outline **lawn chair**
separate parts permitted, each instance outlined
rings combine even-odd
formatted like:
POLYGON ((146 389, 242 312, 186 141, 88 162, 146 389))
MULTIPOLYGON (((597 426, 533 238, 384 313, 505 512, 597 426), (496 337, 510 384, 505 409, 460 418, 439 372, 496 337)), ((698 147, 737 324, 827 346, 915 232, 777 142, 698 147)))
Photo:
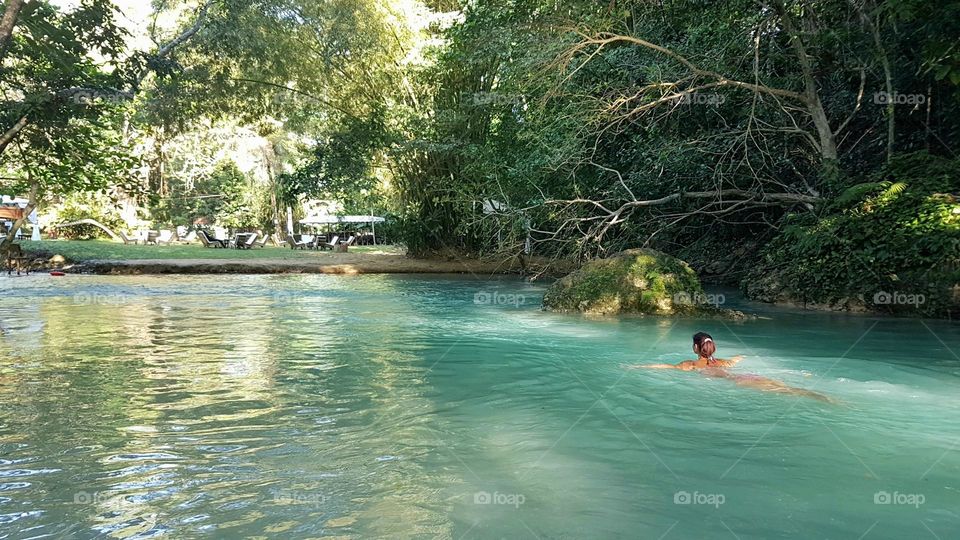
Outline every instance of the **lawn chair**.
POLYGON ((158 235, 155 241, 157 245, 164 244, 169 245, 173 239, 174 235, 173 231, 169 230, 160 230, 158 235))
POLYGON ((270 239, 270 235, 268 234, 264 234, 259 242, 254 243, 254 247, 265 248, 265 247, 267 243, 270 239))
POLYGON ((333 250, 334 248, 337 244, 339 240, 339 236, 335 234, 329 242, 324 243, 319 247, 322 249, 328 249, 333 250))
POLYGON ((127 245, 131 244, 135 245, 138 243, 138 239, 135 237, 130 237, 126 235, 123 231, 118 231, 117 233, 120 239, 127 245))
POLYGON ((222 248, 226 247, 221 240, 214 239, 210 237, 206 231, 201 230, 197 233, 204 247, 222 248))
POLYGON ((258 236, 258 233, 250 233, 242 242, 238 242, 235 246, 239 249, 251 249, 255 244, 256 240, 258 236))
POLYGON ((289 234, 287 236, 287 244, 293 249, 304 249, 308 247, 311 243, 301 240, 296 240, 293 235, 289 234))
POLYGON ((323 249, 323 245, 326 241, 327 237, 324 235, 316 235, 313 239, 312 243, 310 247, 312 249, 319 250, 323 249))
POLYGON ((352 235, 342 244, 346 246, 350 246, 354 245, 356 238, 357 237, 352 235))

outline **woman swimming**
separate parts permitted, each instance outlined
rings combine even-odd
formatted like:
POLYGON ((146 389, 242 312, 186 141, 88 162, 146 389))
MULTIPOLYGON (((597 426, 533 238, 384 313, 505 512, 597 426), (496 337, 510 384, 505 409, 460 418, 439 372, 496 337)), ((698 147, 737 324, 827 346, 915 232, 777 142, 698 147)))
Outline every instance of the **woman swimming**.
POLYGON ((659 369, 678 369, 686 371, 700 370, 708 368, 731 367, 743 359, 741 355, 735 356, 728 360, 718 359, 713 356, 716 351, 716 345, 709 333, 699 332, 693 336, 693 352, 698 355, 697 360, 690 360, 682 362, 678 364, 658 364, 635 366, 639 367, 659 369))
POLYGON ((789 386, 779 381, 752 374, 739 374, 731 373, 722 368, 733 366, 744 358, 738 355, 727 360, 715 358, 716 345, 713 339, 708 333, 699 332, 693 336, 693 352, 698 355, 697 360, 690 360, 674 364, 656 364, 632 366, 653 369, 677 369, 685 371, 699 371, 705 375, 711 377, 728 379, 740 386, 755 388, 763 391, 781 393, 808 397, 831 403, 835 401, 824 395, 808 390, 789 386))

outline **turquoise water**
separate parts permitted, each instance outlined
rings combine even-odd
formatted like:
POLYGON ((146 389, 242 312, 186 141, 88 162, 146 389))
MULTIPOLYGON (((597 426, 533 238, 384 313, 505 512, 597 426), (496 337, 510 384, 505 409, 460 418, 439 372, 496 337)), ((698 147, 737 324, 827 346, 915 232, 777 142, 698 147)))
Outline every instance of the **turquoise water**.
POLYGON ((541 286, 518 282, 394 276, 29 277, 0 279, 0 538, 552 538, 957 538, 960 534, 960 325, 943 321, 902 320, 760 309, 764 318, 741 323, 643 318, 603 320, 539 312, 541 286), (708 330, 719 343, 719 355, 748 355, 735 371, 760 374, 831 395, 840 405, 753 390, 694 373, 624 369, 627 364, 689 359, 691 333, 708 330))

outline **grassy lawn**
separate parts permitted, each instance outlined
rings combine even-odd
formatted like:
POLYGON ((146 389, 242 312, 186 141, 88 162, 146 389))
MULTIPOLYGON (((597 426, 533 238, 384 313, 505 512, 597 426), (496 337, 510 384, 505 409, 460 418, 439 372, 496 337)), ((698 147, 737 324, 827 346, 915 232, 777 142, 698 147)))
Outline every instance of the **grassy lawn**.
MULTIPOLYGON (((54 255, 61 255, 69 260, 76 261, 99 259, 111 260, 136 259, 268 259, 309 260, 323 257, 327 253, 307 250, 292 250, 287 247, 275 247, 255 248, 248 250, 206 248, 199 244, 147 245, 130 245, 104 240, 79 241, 53 240, 39 242, 23 241, 22 245, 27 252, 48 252, 54 255)), ((402 249, 392 246, 357 246, 349 248, 350 252, 363 253, 401 253, 402 249)))

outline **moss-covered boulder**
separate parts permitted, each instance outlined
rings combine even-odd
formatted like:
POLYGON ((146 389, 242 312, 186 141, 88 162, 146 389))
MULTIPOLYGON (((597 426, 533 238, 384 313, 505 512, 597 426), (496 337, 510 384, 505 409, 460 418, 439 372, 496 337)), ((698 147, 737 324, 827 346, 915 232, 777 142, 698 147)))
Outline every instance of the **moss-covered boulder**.
POLYGON ((710 303, 695 272, 682 260, 652 249, 631 249, 607 258, 591 261, 578 270, 555 282, 545 294, 543 302, 545 308, 553 311, 604 314, 630 313, 668 315, 677 314, 716 313, 720 311, 710 303))

